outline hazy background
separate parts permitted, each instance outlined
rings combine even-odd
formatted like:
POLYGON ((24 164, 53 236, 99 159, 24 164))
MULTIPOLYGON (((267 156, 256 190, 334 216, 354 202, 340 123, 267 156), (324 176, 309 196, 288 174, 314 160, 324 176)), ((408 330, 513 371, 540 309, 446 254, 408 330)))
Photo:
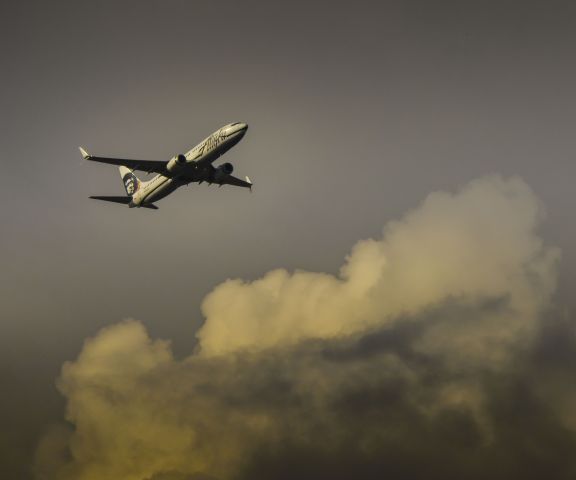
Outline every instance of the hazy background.
POLYGON ((1 305, 0 342, 0 471, 5 478, 28 478, 33 449, 46 426, 63 418, 64 401, 53 385, 63 362, 77 357, 84 340, 102 327, 132 316, 145 324, 152 337, 171 339, 177 356, 190 353, 201 320, 199 302, 214 286, 228 278, 252 279, 277 266, 334 273, 356 240, 378 235, 383 225, 417 205, 431 190, 452 189, 483 174, 521 175, 543 202, 548 214, 541 237, 562 250, 558 304, 574 309, 573 285, 576 280, 576 231, 573 215, 576 137, 575 57, 576 9, 572 2, 419 1, 371 2, 273 2, 127 1, 75 2, 3 1, 0 7, 0 132, 1 305), (134 210, 89 200, 88 195, 124 193, 116 168, 83 162, 77 149, 80 144, 93 154, 163 160, 187 150, 218 127, 237 120, 251 125, 245 139, 226 156, 240 176, 249 175, 255 184, 253 194, 240 189, 190 185, 159 203, 160 211, 134 210))

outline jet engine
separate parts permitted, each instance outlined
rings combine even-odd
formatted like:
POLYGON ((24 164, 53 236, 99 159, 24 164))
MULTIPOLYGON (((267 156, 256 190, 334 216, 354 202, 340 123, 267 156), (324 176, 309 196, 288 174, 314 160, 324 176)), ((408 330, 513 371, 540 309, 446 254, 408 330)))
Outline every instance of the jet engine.
POLYGON ((185 155, 181 154, 179 154, 172 158, 168 163, 166 167, 168 171, 172 173, 177 171, 181 169, 182 167, 186 165, 187 160, 185 155))
POLYGON ((214 181, 215 183, 219 183, 224 180, 226 176, 231 174, 233 172, 234 168, 232 164, 228 163, 224 163, 216 168, 214 174, 214 181))

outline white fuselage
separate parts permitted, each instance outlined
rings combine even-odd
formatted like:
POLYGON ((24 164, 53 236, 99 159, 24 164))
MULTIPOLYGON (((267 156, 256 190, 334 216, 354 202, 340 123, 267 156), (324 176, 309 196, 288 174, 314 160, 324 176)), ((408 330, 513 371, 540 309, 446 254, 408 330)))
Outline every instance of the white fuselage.
POLYGON ((221 128, 209 136, 185 154, 185 161, 180 163, 176 162, 177 156, 168 165, 174 164, 174 169, 170 172, 170 176, 159 174, 147 182, 143 182, 133 196, 131 205, 136 207, 152 203, 167 196, 179 187, 194 181, 199 182, 210 181, 209 171, 213 168, 211 164, 219 157, 225 153, 242 139, 247 129, 247 125, 243 123, 232 123, 221 128))

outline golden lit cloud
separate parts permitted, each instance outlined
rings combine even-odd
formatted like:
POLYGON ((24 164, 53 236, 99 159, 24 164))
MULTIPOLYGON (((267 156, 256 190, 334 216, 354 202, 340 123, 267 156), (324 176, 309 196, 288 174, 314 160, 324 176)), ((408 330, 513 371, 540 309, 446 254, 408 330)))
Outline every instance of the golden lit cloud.
POLYGON ((429 195, 421 206, 398 221, 391 222, 385 227, 383 239, 362 241, 355 245, 337 277, 325 274, 298 271, 292 274, 281 269, 270 272, 260 279, 250 283, 231 279, 217 287, 204 299, 203 310, 206 320, 198 334, 203 355, 223 354, 245 348, 258 349, 293 344, 305 339, 334 337, 392 324, 402 318, 415 315, 451 298, 471 303, 493 299, 505 299, 508 309, 495 316, 493 311, 471 324, 460 323, 449 328, 442 324, 421 343, 422 349, 455 348, 458 355, 477 356, 482 363, 487 355, 498 357, 505 355, 506 343, 516 342, 518 335, 530 335, 540 309, 546 305, 555 286, 557 250, 544 247, 535 230, 542 214, 540 204, 528 186, 519 179, 507 180, 494 176, 474 181, 455 194, 439 192, 429 195), (499 351, 485 351, 486 344, 501 343, 499 351))
POLYGON ((199 351, 183 360, 175 360, 167 342, 150 339, 143 325, 133 319, 108 327, 86 342, 79 358, 64 365, 58 384, 67 401, 66 417, 74 430, 57 430, 45 437, 38 450, 37 478, 49 480, 169 480, 253 478, 293 478, 314 463, 318 477, 347 478, 347 468, 366 478, 381 478, 383 472, 426 468, 431 461, 446 478, 457 478, 472 465, 492 467, 492 478, 507 478, 509 465, 518 461, 502 452, 502 441, 514 440, 502 419, 514 394, 509 376, 518 370, 517 360, 528 352, 538 335, 542 316, 555 289, 558 250, 544 245, 536 231, 543 212, 536 197, 524 181, 493 176, 473 181, 455 193, 431 193, 419 207, 385 227, 382 238, 356 243, 338 275, 277 269, 252 282, 229 280, 216 287, 202 302, 205 321, 198 333, 199 351))

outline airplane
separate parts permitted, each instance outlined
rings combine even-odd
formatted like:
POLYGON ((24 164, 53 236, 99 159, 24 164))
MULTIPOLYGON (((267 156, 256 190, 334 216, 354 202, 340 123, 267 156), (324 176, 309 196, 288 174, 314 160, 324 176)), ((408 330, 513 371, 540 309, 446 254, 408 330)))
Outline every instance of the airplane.
POLYGON ((232 185, 252 189, 252 183, 246 175, 245 180, 232 176, 233 165, 225 162, 217 167, 212 166, 215 161, 239 142, 244 136, 248 128, 247 123, 235 122, 224 126, 213 133, 185 154, 178 154, 168 161, 139 160, 101 157, 89 155, 83 147, 78 147, 84 159, 118 166, 127 196, 93 196, 89 198, 127 205, 131 208, 138 208, 159 209, 154 203, 167 196, 181 186, 194 182, 222 185, 232 185), (158 173, 155 177, 148 181, 142 181, 135 176, 134 169, 149 173, 158 173))

